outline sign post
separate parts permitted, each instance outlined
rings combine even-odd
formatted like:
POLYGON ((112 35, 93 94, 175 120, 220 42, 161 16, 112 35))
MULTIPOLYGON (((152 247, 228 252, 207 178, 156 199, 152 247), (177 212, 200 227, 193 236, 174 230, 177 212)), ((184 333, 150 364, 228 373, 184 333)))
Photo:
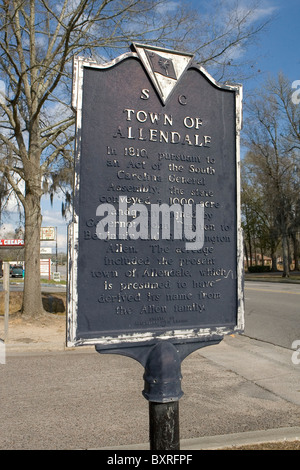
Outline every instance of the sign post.
POLYGON ((187 355, 200 348, 218 344, 226 334, 243 331, 244 316, 243 297, 243 257, 240 213, 239 138, 241 123, 241 85, 220 85, 201 67, 193 62, 193 55, 138 44, 134 44, 130 52, 105 65, 78 57, 74 59, 72 104, 77 116, 73 222, 69 225, 68 244, 69 267, 68 276, 68 315, 67 346, 94 345, 99 353, 116 353, 134 358, 144 366, 144 396, 149 402, 150 428, 155 430, 150 440, 153 449, 179 448, 178 402, 183 393, 181 389, 181 363, 187 355), (166 436, 166 417, 173 415, 173 443, 166 436))
POLYGON ((179 417, 179 401, 174 402, 162 403, 149 402, 149 428, 150 450, 180 450, 179 417))
POLYGON ((10 266, 9 262, 4 262, 3 265, 3 281, 4 299, 5 297, 4 306, 4 340, 6 341, 8 340, 9 322, 9 308, 10 286, 10 266))

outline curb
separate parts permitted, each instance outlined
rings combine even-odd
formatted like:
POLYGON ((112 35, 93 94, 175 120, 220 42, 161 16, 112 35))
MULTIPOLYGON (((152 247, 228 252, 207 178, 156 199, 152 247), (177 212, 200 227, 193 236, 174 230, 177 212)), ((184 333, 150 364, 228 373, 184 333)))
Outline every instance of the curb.
POLYGON ((88 352, 95 351, 95 346, 86 346, 84 350, 80 349, 76 347, 67 347, 65 341, 49 342, 33 342, 35 341, 28 338, 28 342, 4 342, 6 355, 14 354, 33 353, 58 352, 67 352, 71 351, 76 352, 88 352))
MULTIPOLYGON (((285 428, 273 429, 262 431, 253 431, 216 436, 212 436, 190 439, 182 439, 180 442, 180 450, 184 451, 191 450, 189 451, 202 450, 220 450, 227 448, 234 450, 234 448, 241 446, 259 444, 273 442, 278 442, 300 440, 300 427, 292 427, 290 428, 285 428)), ((105 447, 96 450, 149 450, 149 443, 126 445, 114 447, 105 447)))
POLYGON ((245 281, 250 282, 254 281, 255 282, 263 282, 272 283, 279 284, 277 283, 290 284, 300 284, 300 280, 296 279, 292 277, 288 278, 276 277, 268 277, 270 278, 264 277, 260 278, 252 275, 245 275, 244 280, 245 281))

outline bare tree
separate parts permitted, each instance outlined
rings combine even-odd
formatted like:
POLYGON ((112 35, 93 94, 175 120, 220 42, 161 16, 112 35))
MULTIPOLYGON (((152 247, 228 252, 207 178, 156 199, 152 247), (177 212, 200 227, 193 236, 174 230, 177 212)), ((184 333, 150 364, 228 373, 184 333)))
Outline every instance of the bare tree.
MULTIPOLYGON (((260 171, 259 159, 252 152, 248 152, 242 162, 241 181, 242 223, 245 236, 245 246, 250 258, 250 266, 252 266, 253 258, 253 250, 255 252, 258 238, 261 248, 266 248, 272 259, 272 271, 277 271, 277 258, 276 254, 278 246, 280 242, 280 230, 278 222, 278 208, 272 196, 273 192, 273 181, 265 177, 260 171)), ((247 266, 249 266, 248 259, 247 260, 247 266)))
POLYGON ((297 132, 299 128, 299 113, 289 101, 291 97, 291 86, 287 87, 280 74, 277 80, 268 80, 263 92, 258 93, 256 98, 249 105, 249 118, 244 127, 247 136, 246 141, 250 151, 246 157, 246 164, 250 165, 255 184, 255 191, 259 191, 263 199, 265 210, 269 216, 271 213, 280 233, 281 237, 283 260, 283 277, 289 276, 289 237, 300 227, 299 200, 299 176, 297 172, 299 165, 299 154, 297 150, 299 143, 297 132))
POLYGON ((281 118, 284 122, 285 151, 289 153, 294 153, 300 151, 300 107, 298 101, 293 98, 294 92, 290 81, 281 71, 276 78, 270 77, 267 82, 267 88, 277 102, 281 118))
POLYGON ((218 1, 213 16, 211 10, 201 11, 200 15, 193 11, 188 2, 172 2, 164 0, 64 0, 60 3, 55 0, 0 0, 0 78, 3 85, 0 103, 1 121, 0 142, 5 149, 0 158, 0 170, 24 207, 25 225, 25 271, 23 313, 31 316, 40 314, 43 310, 40 292, 40 229, 42 220, 41 207, 41 196, 48 191, 53 192, 72 167, 74 129, 74 117, 70 109, 71 64, 73 55, 87 55, 102 61, 107 60, 111 55, 116 56, 133 41, 144 42, 195 52, 199 61, 220 71, 219 76, 223 76, 226 69, 235 65, 234 57, 238 48, 243 47, 261 31, 265 24, 256 20, 257 5, 253 3, 248 9, 242 9, 238 2, 233 8, 230 0, 218 1))
POLYGON ((2 215, 3 209, 8 193, 7 183, 5 178, 1 174, 0 181, 0 225, 2 220, 2 215))

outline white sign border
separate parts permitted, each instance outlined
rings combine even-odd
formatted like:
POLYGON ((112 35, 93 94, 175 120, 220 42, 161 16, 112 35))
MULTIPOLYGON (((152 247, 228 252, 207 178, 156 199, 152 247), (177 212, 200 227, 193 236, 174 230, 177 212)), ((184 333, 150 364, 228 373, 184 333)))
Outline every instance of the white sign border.
POLYGON ((237 311, 237 323, 234 329, 225 327, 211 328, 185 329, 167 331, 159 335, 155 332, 140 332, 115 336, 105 336, 86 339, 77 339, 78 294, 77 289, 78 249, 79 244, 78 231, 79 224, 78 207, 78 200, 80 181, 79 173, 80 159, 82 116, 83 72, 85 67, 104 69, 109 68, 130 57, 139 58, 137 53, 128 52, 105 64, 100 64, 93 60, 79 56, 73 58, 73 76, 72 107, 76 115, 75 164, 73 221, 68 226, 68 270, 67 293, 67 320, 66 343, 67 347, 87 346, 100 345, 107 348, 111 347, 132 346, 156 340, 189 341, 209 341, 221 336, 244 332, 244 293, 243 236, 241 222, 240 177, 240 134, 242 127, 242 84, 219 84, 200 64, 195 67, 217 88, 235 92, 236 126, 236 178, 237 198, 236 202, 237 212, 237 311))

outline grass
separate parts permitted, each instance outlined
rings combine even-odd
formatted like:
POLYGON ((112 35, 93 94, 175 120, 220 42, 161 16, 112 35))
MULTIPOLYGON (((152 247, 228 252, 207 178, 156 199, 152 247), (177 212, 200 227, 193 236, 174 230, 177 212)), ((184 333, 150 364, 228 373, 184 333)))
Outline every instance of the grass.
MULTIPOLYGON (((56 281, 51 279, 51 280, 43 278, 41 278, 41 283, 43 284, 47 284, 58 285, 56 284, 62 285, 66 285, 66 280, 64 280, 56 281)), ((24 279, 22 278, 10 278, 10 282, 17 283, 23 283, 24 281, 24 279)), ((0 282, 0 286, 3 282, 3 279, 1 277, 0 282)))
POLYGON ((251 444, 239 446, 236 446, 228 447, 220 450, 242 450, 246 451, 253 450, 259 450, 257 451, 266 450, 300 450, 300 440, 288 441, 290 440, 283 440, 285 441, 277 442, 269 442, 257 444, 251 444))

